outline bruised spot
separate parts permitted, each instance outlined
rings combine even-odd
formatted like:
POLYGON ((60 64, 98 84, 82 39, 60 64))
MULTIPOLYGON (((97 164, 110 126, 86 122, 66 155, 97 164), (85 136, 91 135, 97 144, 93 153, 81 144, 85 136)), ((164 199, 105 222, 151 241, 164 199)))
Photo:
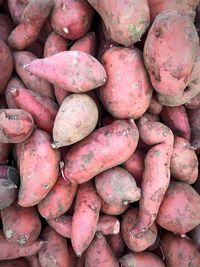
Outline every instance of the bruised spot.
POLYGON ((93 155, 94 155, 93 151, 89 151, 88 153, 82 156, 82 161, 83 159, 84 163, 88 163, 89 162, 93 159, 93 155))

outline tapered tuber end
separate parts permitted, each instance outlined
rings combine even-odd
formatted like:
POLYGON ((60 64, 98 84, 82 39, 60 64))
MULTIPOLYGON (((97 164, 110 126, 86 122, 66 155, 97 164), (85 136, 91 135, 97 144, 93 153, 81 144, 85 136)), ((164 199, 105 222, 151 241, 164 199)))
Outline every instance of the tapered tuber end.
POLYGON ((117 221, 114 227, 113 234, 118 234, 120 231, 120 223, 121 222, 117 221))
POLYGON ((17 88, 12 88, 9 90, 9 94, 13 97, 17 97, 19 94, 19 92, 17 88))
POLYGON ((60 171, 63 178, 68 184, 70 183, 69 179, 65 176, 64 171, 64 163, 62 160, 59 165, 60 165, 60 171))

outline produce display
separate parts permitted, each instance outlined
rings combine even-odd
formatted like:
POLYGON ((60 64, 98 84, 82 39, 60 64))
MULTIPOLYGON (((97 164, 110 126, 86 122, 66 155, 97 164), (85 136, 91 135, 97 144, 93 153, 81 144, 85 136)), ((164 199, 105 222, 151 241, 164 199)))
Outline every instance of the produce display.
POLYGON ((0 0, 0 267, 200 267, 200 174, 199 170, 200 148, 200 1, 195 0, 49 0, 0 0))

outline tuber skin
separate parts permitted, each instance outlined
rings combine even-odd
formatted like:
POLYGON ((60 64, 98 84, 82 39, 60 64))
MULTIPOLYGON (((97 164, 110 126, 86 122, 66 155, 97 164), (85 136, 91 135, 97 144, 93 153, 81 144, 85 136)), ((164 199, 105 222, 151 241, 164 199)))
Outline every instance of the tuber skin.
POLYGON ((78 40, 70 47, 70 51, 81 51, 89 54, 93 56, 95 56, 96 40, 95 32, 88 32, 88 33, 78 40))
POLYGON ((113 235, 113 234, 106 236, 106 241, 107 239, 108 244, 117 258, 119 258, 123 256, 125 252, 126 248, 126 245, 123 239, 121 232, 120 232, 117 234, 113 235))
POLYGON ((163 106, 164 105, 160 104, 155 94, 152 94, 151 100, 149 106, 147 110, 147 112, 153 115, 159 115, 161 113, 163 106))

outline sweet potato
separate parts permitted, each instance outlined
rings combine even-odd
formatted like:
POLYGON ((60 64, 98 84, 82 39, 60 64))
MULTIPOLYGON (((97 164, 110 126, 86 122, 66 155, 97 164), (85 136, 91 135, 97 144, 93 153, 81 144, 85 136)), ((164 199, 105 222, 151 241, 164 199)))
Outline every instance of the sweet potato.
POLYGON ((121 258, 119 260, 121 267, 132 267, 130 266, 139 267, 151 267, 149 266, 156 267, 164 267, 166 266, 164 263, 157 255, 150 252, 144 252, 136 253, 133 252, 126 254, 121 258))
POLYGON ((17 143, 25 141, 31 134, 34 128, 34 122, 32 117, 31 114, 21 109, 1 109, 0 112, 0 142, 5 143, 17 143))
POLYGON ((8 47, 4 41, 0 39, 0 94, 2 94, 3 93, 10 78, 13 70, 14 64, 13 57, 11 53, 11 52, 8 47))
POLYGON ((117 258, 122 257, 124 255, 126 247, 126 245, 123 239, 121 232, 117 233, 119 234, 112 235, 114 234, 106 236, 106 241, 107 239, 108 244, 117 258))
POLYGON ((70 47, 70 51, 81 51, 89 54, 93 56, 95 56, 95 43, 95 32, 90 32, 78 40, 70 47))
POLYGON ((173 234, 169 232, 167 233, 166 233, 162 236, 161 241, 163 252, 164 253, 167 266, 174 267, 180 266, 184 267, 188 267, 190 266, 195 267, 199 267, 200 265, 200 254, 196 246, 192 243, 190 239, 186 237, 182 237, 173 234))
POLYGON ((28 140, 23 143, 20 158, 20 176, 21 180, 19 193, 18 198, 18 202, 20 206, 26 207, 33 206, 39 203, 51 190, 55 184, 58 177, 60 156, 60 152, 55 150, 51 146, 51 139, 50 135, 46 132, 40 129, 36 129, 28 140))
POLYGON ((102 19, 105 24, 106 29, 110 38, 114 41, 125 46, 130 46, 139 41, 142 36, 147 29, 149 25, 150 17, 148 3, 146 0, 142 0, 139 2, 134 0, 130 0, 123 2, 114 0, 110 1, 104 0, 100 2, 96 0, 88 0, 88 1, 100 15, 102 19))
POLYGON ((198 193, 188 184, 183 182, 179 182, 171 181, 161 204, 157 218, 157 223, 162 227, 172 232, 180 234, 184 234, 190 231, 196 227, 200 222, 200 197, 198 193))
POLYGON ((12 22, 8 16, 4 14, 0 14, 0 39, 2 40, 7 44, 8 39, 9 35, 12 30, 12 22))
POLYGON ((12 103, 16 106, 16 108, 22 109, 30 113, 34 119, 35 125, 41 129, 46 131, 51 134, 53 130, 54 122, 55 119, 58 111, 58 105, 50 98, 38 93, 31 90, 29 90, 25 88, 13 88, 15 87, 11 88, 9 92, 12 103))
POLYGON ((192 149, 190 144, 186 139, 179 137, 175 136, 174 142, 174 146, 171 158, 170 165, 170 170, 172 177, 179 181, 185 182, 191 184, 192 184, 197 180, 198 176, 198 160, 196 154, 193 149, 192 149))
POLYGON ((21 50, 26 48, 32 43, 36 40, 44 23, 51 11, 53 4, 53 0, 31 0, 27 5, 23 11, 21 18, 20 24, 12 31, 8 39, 8 45, 14 49, 21 50))
POLYGON ((130 208, 123 216, 123 218, 121 224, 121 230, 123 238, 126 244, 129 249, 135 252, 139 252, 143 251, 149 247, 156 241, 157 235, 157 228, 155 223, 154 223, 143 233, 138 237, 133 236, 131 232, 133 225, 135 225, 137 221, 137 218, 139 214, 139 212, 138 208, 130 208))
POLYGON ((57 218, 65 213, 69 209, 71 205, 77 190, 77 185, 75 184, 70 183, 66 183, 62 176, 59 176, 56 183, 52 189, 47 195, 38 205, 38 209, 41 216, 48 220, 51 219, 57 218))
POLYGON ((126 161, 132 154, 134 152, 138 142, 139 137, 138 130, 134 122, 135 121, 116 120, 111 124, 107 126, 101 128, 95 131, 83 140, 73 146, 67 154, 64 160, 65 164, 64 171, 64 176, 70 181, 76 183, 83 183, 91 179, 95 176, 101 172, 110 168, 118 165, 126 161))
POLYGON ((168 107, 164 106, 161 112, 161 117, 165 124, 167 126, 177 135, 186 139, 189 141, 190 139, 190 127, 187 114, 184 106, 172 107, 168 107))
POLYGON ((132 175, 127 171, 121 167, 116 167, 112 168, 105 171, 99 174, 95 177, 95 185, 98 193, 102 199, 106 202, 111 205, 126 205, 129 203, 134 202, 139 200, 141 196, 141 192, 140 188, 138 188, 134 179, 132 175))
POLYGON ((116 217, 107 215, 101 215, 99 218, 97 225, 96 232, 100 232, 104 235, 115 235, 119 233, 120 231, 120 223, 118 219, 116 217))
POLYGON ((15 76, 11 78, 8 83, 5 91, 6 103, 7 101, 8 108, 16 108, 16 106, 12 98, 12 97, 9 92, 10 92, 10 89, 14 88, 18 89, 19 88, 25 88, 25 86, 21 79, 17 76, 15 76))
POLYGON ((191 131, 191 136, 190 141, 191 145, 195 148, 197 153, 199 153, 200 151, 200 122, 199 118, 200 114, 200 108, 198 108, 194 110, 188 110, 187 113, 190 127, 191 131))
POLYGON ((72 220, 71 241, 76 255, 80 257, 85 250, 87 249, 91 242, 94 237, 99 216, 101 204, 100 198, 97 194, 95 187, 92 181, 83 184, 79 186, 76 197, 75 209, 72 220), (81 240, 80 238, 81 235, 81 240))
POLYGON ((36 76, 32 74, 23 67, 25 64, 29 64, 33 61, 37 59, 37 57, 33 54, 31 52, 25 51, 16 51, 12 54, 14 55, 15 65, 15 69, 18 74, 24 83, 27 87, 27 88, 37 92, 45 96, 54 98, 53 97, 53 92, 52 85, 44 79, 39 78, 36 76))
POLYGON ((41 229, 41 222, 37 211, 35 207, 31 207, 27 208, 21 207, 18 204, 14 203, 9 207, 2 210, 1 209, 1 214, 4 234, 8 241, 16 245, 22 246, 25 245, 29 245, 36 241, 40 233, 41 229))
POLYGON ((85 267, 103 267, 101 266, 108 267, 119 267, 119 264, 117 259, 112 251, 109 246, 105 238, 101 233, 97 233, 91 244, 87 250, 85 256, 85 267))
POLYGON ((0 141, 0 165, 7 164, 8 162, 8 156, 10 152, 11 148, 11 144, 7 143, 1 143, 0 141))
POLYGON ((42 232, 42 236, 41 234, 42 239, 46 242, 38 253, 39 261, 42 267, 50 267, 61 266, 70 267, 69 264, 69 255, 68 251, 67 240, 54 231, 50 226, 46 226, 46 227, 42 232))
POLYGON ((123 166, 134 178, 138 186, 140 186, 142 181, 142 177, 144 168, 144 163, 145 155, 141 150, 137 149, 136 150, 131 156, 123 165, 123 166))
POLYGON ((5 267, 30 267, 28 263, 25 259, 21 258, 17 259, 11 260, 0 261, 0 266, 5 267))
POLYGON ((94 15, 94 11, 90 5, 84 0, 56 0, 58 1, 54 1, 54 4, 53 9, 51 15, 51 25, 55 32, 56 32, 60 35, 68 39, 74 40, 79 38, 86 34, 90 28, 91 26, 94 15))
POLYGON ((149 149, 145 158, 145 166, 141 185, 142 195, 139 201, 139 215, 137 223, 132 230, 132 234, 136 236, 145 231, 152 225, 156 218, 161 203, 167 189, 169 185, 170 179, 170 160, 173 148, 174 137, 172 131, 168 127, 163 124, 159 122, 148 122, 146 118, 144 118, 142 126, 142 121, 141 119, 139 130, 142 141, 149 145, 153 145, 153 147, 149 149))
POLYGON ((153 87, 156 91, 163 95, 172 96, 183 92, 187 85, 194 65, 195 59, 198 49, 199 42, 197 33, 195 27, 192 22, 191 18, 175 10, 166 10, 159 14, 154 21, 148 33, 144 47, 144 60, 147 70, 148 70, 153 87), (177 46, 173 46, 175 42, 177 46))
POLYGON ((92 98, 85 94, 72 94, 67 97, 63 101, 57 114, 54 122, 53 133, 53 137, 54 141, 53 144, 53 148, 58 148, 63 146, 67 146, 77 142, 83 139, 91 133, 95 128, 97 123, 98 117, 98 110, 96 105, 92 98))
POLYGON ((55 54, 60 52, 63 51, 67 51, 68 49, 68 41, 64 38, 53 31, 49 34, 49 35, 47 39, 46 40, 44 47, 44 57, 48 57, 55 54))
POLYGON ((25 258, 29 265, 29 267, 41 267, 41 265, 38 258, 38 254, 36 254, 31 256, 25 257, 25 258))
POLYGON ((131 118, 135 119, 141 116, 147 109, 150 103, 151 98, 152 94, 152 87, 150 83, 148 75, 143 62, 142 53, 136 48, 132 49, 119 47, 112 47, 105 52, 102 59, 102 63, 108 75, 107 82, 101 87, 99 92, 101 101, 108 112, 116 118, 122 119, 131 118))
POLYGON ((20 23, 22 19, 22 15, 24 10, 28 3, 28 0, 27 1, 19 0, 7 0, 9 9, 12 19, 15 24, 19 24, 20 23))
POLYGON ((193 243, 197 246, 198 250, 200 250, 200 224, 196 226, 189 234, 190 237, 193 243))
POLYGON ((36 241, 34 242, 30 245, 24 246, 20 246, 17 244, 13 244, 8 241, 7 240, 3 233, 3 231, 0 231, 0 248, 1 246, 0 255, 0 261, 3 260, 15 259, 21 257, 30 256, 35 254, 40 250, 44 243, 43 241, 36 241))
POLYGON ((103 67, 95 58, 88 54, 83 52, 77 51, 64 51, 66 52, 61 52, 46 58, 42 59, 37 59, 24 66, 24 69, 29 71, 33 74, 47 80, 55 85, 72 92, 85 92, 93 89, 98 87, 102 85, 106 82, 106 73, 103 67))
POLYGON ((162 110, 163 107, 158 100, 155 94, 153 94, 148 108, 147 111, 148 112, 151 114, 156 115, 160 114, 162 110))

